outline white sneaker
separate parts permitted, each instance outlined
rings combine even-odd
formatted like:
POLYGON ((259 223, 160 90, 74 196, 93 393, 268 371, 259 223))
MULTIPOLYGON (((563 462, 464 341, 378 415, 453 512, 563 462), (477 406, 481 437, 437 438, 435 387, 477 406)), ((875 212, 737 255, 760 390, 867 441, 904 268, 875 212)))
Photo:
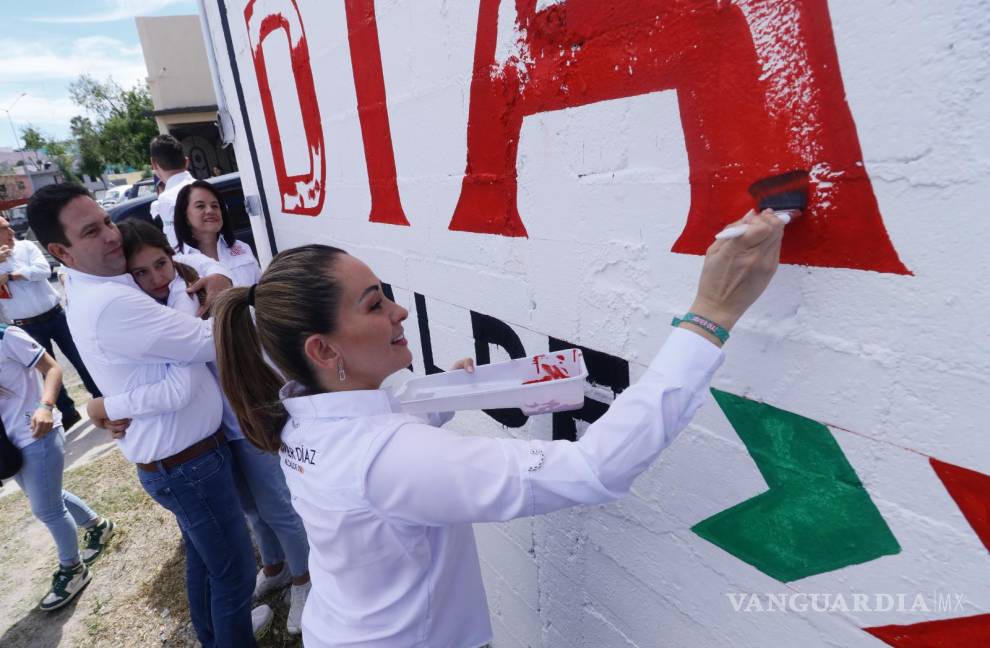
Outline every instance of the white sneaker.
POLYGON ((283 564, 281 571, 277 574, 273 576, 266 576, 263 569, 259 570, 256 577, 256 586, 254 591, 253 598, 257 600, 270 593, 278 590, 290 584, 292 577, 287 565, 283 564))
POLYGON ((266 603, 253 608, 251 612, 252 625, 255 639, 260 639, 268 629, 271 623, 273 616, 272 610, 266 603))
POLYGON ((286 598, 289 603, 289 609, 287 619, 287 632, 291 635, 297 635, 301 633, 301 619, 306 601, 311 588, 311 582, 308 582, 304 585, 292 585, 289 592, 286 593, 286 598))

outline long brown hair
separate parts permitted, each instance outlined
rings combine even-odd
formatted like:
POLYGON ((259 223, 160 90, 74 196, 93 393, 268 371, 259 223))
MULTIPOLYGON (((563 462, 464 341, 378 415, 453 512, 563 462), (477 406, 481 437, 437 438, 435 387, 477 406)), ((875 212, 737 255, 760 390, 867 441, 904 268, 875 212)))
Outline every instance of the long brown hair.
MULTIPOLYGON (((130 261, 131 257, 145 247, 161 249, 172 261, 177 274, 182 278, 187 285, 191 285, 200 279, 196 270, 190 266, 174 260, 175 252, 164 233, 151 223, 135 218, 129 218, 117 224, 122 236, 122 244, 126 260, 130 261)), ((206 294, 204 288, 194 293, 201 305, 205 302, 206 294)), ((205 312, 202 319, 209 317, 205 312)))
POLYGON ((214 306, 214 333, 221 383, 246 437, 256 446, 266 451, 277 452, 281 444, 280 433, 289 416, 277 395, 284 381, 263 358, 265 352, 285 378, 298 382, 309 394, 321 390, 303 349, 306 339, 314 334, 331 334, 336 330, 341 289, 334 272, 337 258, 347 253, 335 247, 313 244, 286 250, 276 255, 254 288, 254 319, 249 305, 250 287, 232 288, 223 293, 214 306))

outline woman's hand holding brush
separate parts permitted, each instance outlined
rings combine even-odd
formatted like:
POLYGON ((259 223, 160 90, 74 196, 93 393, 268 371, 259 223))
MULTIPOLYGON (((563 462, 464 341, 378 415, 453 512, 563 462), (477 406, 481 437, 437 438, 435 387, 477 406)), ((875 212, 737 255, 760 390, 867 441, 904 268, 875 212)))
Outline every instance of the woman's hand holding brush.
MULTIPOLYGON (((770 208, 758 213, 753 210, 732 226, 745 226, 745 232, 730 240, 717 240, 707 250, 696 297, 689 311, 717 323, 728 331, 764 291, 778 267, 784 224, 770 208)), ((689 324, 680 325, 699 333, 720 346, 721 342, 713 335, 689 324)))

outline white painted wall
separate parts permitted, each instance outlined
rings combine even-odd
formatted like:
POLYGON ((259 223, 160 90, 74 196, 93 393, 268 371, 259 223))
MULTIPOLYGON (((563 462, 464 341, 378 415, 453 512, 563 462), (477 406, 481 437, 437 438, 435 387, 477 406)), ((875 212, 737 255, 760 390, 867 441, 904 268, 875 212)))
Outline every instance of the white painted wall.
POLYGON ((135 20, 148 73, 148 84, 156 110, 183 108, 215 105, 216 99, 209 74, 197 16, 157 16, 153 17, 139 17, 135 20))
MULTIPOLYGON (((887 233, 912 276, 818 267, 783 266, 766 294, 737 327, 714 386, 827 424, 902 548, 899 554, 782 584, 691 532, 690 526, 767 489, 751 458, 715 402, 706 405, 686 432, 634 486, 634 494, 620 503, 476 528, 498 648, 545 646, 577 648, 679 646, 883 646, 859 628, 981 614, 990 610, 990 556, 928 463, 929 456, 990 475, 990 348, 986 333, 990 304, 986 275, 990 193, 989 6, 984 0, 878 3, 835 0, 828 5, 847 96, 887 233), (908 594, 937 592, 963 594, 963 608, 949 611, 735 612, 728 593, 908 594)), ((421 372, 413 292, 425 294, 435 359, 442 368, 473 351, 470 310, 509 322, 529 352, 545 351, 549 335, 629 360, 634 380, 666 337, 670 319, 690 305, 702 258, 668 251, 684 225, 689 203, 687 163, 676 92, 660 92, 533 116, 524 120, 519 151, 519 207, 530 236, 517 238, 448 231, 465 166, 467 114, 479 2, 379 0, 377 16, 399 189, 410 228, 368 223, 369 190, 342 2, 297 0, 307 33, 327 152, 327 200, 316 218, 281 213, 241 1, 226 1, 233 50, 279 250, 315 240, 342 246, 369 263, 413 314, 406 328, 421 372)), ((258 192, 218 7, 206 2, 224 92, 235 114, 237 155, 247 195, 258 192)), ((452 426, 469 434, 551 438, 550 417, 535 417, 522 429, 505 429, 480 412, 459 415, 452 426)), ((264 221, 255 219, 257 240, 266 240, 264 221)), ((507 357, 493 346, 493 361, 507 357)))

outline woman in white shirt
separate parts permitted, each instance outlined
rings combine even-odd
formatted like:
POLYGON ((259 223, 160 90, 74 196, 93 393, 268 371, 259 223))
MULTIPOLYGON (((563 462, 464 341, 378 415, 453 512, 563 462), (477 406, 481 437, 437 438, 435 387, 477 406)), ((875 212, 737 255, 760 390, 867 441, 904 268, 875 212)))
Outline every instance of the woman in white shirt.
POLYGON ((627 493, 633 481, 687 424, 706 396, 706 387, 722 359, 721 344, 733 324, 763 291, 777 267, 783 225, 770 211, 746 214, 747 231, 742 237, 713 243, 707 254, 692 312, 675 328, 641 380, 618 396, 608 411, 576 442, 458 436, 396 411, 381 381, 411 362, 402 326, 408 311, 384 297, 379 280, 365 264, 335 247, 312 245, 286 250, 276 256, 254 288, 231 288, 218 300, 213 321, 222 383, 247 437, 258 446, 279 453, 290 491, 310 537, 313 588, 301 621, 306 647, 475 648, 491 641, 491 628, 471 524, 541 514, 569 506, 612 501, 627 493), (263 350, 288 380, 287 384, 263 359, 263 350))
POLYGON ((0 418, 4 432, 13 445, 19 449, 24 464, 13 477, 28 497, 34 516, 46 525, 53 538, 58 552, 59 566, 53 576, 51 589, 41 601, 38 607, 44 611, 52 611, 67 605, 92 579, 88 567, 101 553, 114 531, 113 523, 97 514, 81 499, 62 487, 64 463, 64 440, 60 414, 54 408, 54 400, 61 386, 62 371, 54 359, 32 338, 19 328, 0 324, 0 418), (80 553, 77 534, 77 527, 86 528, 85 547, 80 553))
POLYGON ((178 243, 175 252, 181 254, 193 249, 217 261, 229 271, 234 286, 249 286, 257 283, 261 273, 259 265, 249 245, 235 238, 232 220, 229 216, 224 201, 213 185, 203 180, 197 180, 182 188, 175 199, 174 226, 178 243))

